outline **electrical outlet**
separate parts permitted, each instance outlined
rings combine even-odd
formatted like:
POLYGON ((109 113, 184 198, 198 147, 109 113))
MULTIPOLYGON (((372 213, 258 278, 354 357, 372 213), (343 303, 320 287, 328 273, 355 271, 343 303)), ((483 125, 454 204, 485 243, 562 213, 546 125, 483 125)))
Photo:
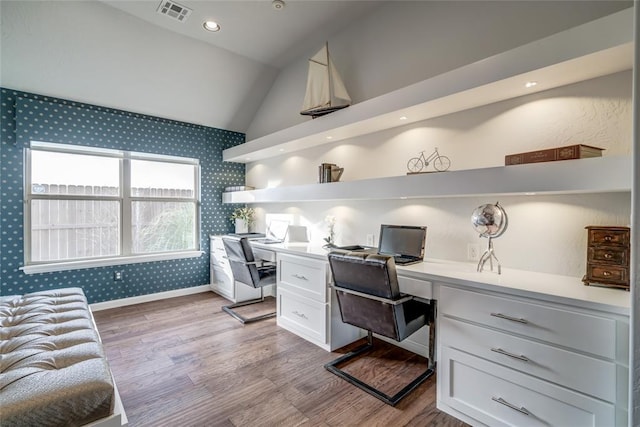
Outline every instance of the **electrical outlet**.
POLYGON ((469 243, 467 246, 467 260, 478 261, 480 257, 479 251, 480 253, 480 248, 478 243, 469 243))
POLYGON ((375 245, 375 235, 373 234, 367 234, 366 237, 366 245, 370 247, 374 247, 375 245))
POLYGON ((114 273, 113 280, 116 281, 121 281, 123 278, 123 272, 121 271, 115 271, 114 273))

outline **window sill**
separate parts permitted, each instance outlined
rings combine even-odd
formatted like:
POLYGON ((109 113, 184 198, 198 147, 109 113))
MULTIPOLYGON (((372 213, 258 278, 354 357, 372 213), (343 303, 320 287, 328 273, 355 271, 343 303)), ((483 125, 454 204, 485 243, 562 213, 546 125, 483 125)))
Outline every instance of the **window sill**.
POLYGON ((186 251, 184 252, 173 252, 157 254, 142 255, 96 259, 76 261, 71 261, 42 264, 37 264, 19 267, 26 274, 31 274, 53 272, 65 271, 90 268, 114 266, 119 265, 143 263, 150 262, 191 258, 196 258, 202 256, 203 251, 186 251))

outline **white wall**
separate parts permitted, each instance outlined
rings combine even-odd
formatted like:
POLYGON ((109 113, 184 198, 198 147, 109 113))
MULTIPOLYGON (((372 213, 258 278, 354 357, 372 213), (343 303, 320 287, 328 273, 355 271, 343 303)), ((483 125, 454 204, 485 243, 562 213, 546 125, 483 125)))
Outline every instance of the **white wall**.
MULTIPOLYGON (((631 6, 629 1, 442 1, 395 1, 386 3, 328 40, 331 54, 350 94, 354 104, 389 92, 546 36, 631 6)), ((247 141, 310 119, 299 114, 306 84, 307 58, 316 52, 308 52, 307 56, 293 62, 281 71, 247 131, 247 141)))
POLYGON ((10 88, 225 129, 244 132, 276 75, 276 70, 230 52, 158 27, 94 0, 88 1, 0 1, 1 28, 0 65, 0 85, 10 88))
MULTIPOLYGON (((505 154, 576 144, 586 144, 604 148, 606 156, 629 155, 631 151, 631 71, 612 75, 400 127, 247 165, 247 185, 259 187, 317 183, 317 167, 321 162, 336 163, 345 169, 342 181, 406 174, 406 161, 423 149, 430 153, 435 146, 452 160, 452 170, 469 169, 504 165, 505 154)), ((498 256, 505 267, 582 277, 585 271, 587 225, 630 225, 630 192, 611 194, 540 196, 506 196, 498 198, 509 216, 509 229, 495 243, 498 256)), ((479 205, 497 202, 492 197, 436 199, 306 203, 258 205, 260 218, 255 227, 263 231, 265 214, 284 213, 292 215, 295 221, 312 229, 314 241, 321 242, 326 235, 325 215, 337 216, 338 241, 342 244, 365 243, 367 234, 377 234, 381 222, 428 226, 427 257, 466 261, 467 244, 480 241, 470 223, 471 212, 479 205)))

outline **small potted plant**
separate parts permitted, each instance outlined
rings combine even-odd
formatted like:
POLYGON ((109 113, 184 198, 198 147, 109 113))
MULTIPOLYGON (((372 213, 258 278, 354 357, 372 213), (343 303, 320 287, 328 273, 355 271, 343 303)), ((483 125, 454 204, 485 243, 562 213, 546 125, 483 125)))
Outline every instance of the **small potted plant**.
POLYGON ((255 209, 248 207, 243 207, 235 209, 230 217, 231 221, 235 224, 235 232, 238 234, 244 233, 248 233, 250 227, 254 220, 255 209))

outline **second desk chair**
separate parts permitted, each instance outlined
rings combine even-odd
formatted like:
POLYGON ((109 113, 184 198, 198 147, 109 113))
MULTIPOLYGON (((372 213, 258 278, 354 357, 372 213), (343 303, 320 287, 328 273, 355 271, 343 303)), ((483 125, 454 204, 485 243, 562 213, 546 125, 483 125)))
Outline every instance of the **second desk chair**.
POLYGON ((234 280, 251 287, 260 289, 261 295, 259 299, 253 299, 248 301, 244 301, 221 307, 224 311, 244 324, 276 316, 275 311, 253 317, 244 317, 234 310, 235 308, 260 303, 264 301, 264 287, 274 285, 276 281, 277 269, 275 264, 260 260, 256 261, 254 257, 253 251, 246 237, 223 236, 222 239, 233 275, 234 280))

